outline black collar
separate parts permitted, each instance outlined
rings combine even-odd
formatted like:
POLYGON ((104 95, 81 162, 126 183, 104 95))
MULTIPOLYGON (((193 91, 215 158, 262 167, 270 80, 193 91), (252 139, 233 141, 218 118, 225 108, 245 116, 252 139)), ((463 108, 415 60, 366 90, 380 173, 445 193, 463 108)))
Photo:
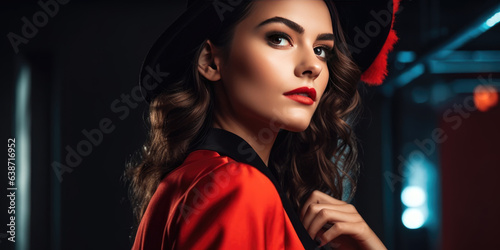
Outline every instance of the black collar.
POLYGON ((293 209, 290 200, 286 197, 285 193, 282 189, 277 180, 277 171, 271 166, 268 168, 249 144, 240 137, 230 132, 221 129, 211 128, 201 142, 191 150, 210 150, 218 152, 221 155, 227 156, 238 162, 245 163, 256 168, 271 180, 279 194, 283 206, 295 230, 305 249, 324 249, 322 248, 318 248, 317 244, 311 238, 301 222, 299 217, 293 209))

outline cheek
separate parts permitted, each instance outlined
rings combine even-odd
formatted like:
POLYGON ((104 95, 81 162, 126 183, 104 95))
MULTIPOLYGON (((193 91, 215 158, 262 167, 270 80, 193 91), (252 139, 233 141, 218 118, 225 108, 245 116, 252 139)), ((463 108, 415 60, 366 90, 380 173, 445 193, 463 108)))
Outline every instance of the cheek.
POLYGON ((287 72, 293 72, 290 67, 282 62, 283 58, 278 56, 276 52, 262 46, 249 44, 249 46, 232 52, 226 72, 223 72, 223 81, 224 81, 232 96, 237 97, 235 101, 242 102, 246 105, 253 106, 257 108, 264 106, 271 108, 280 96, 283 91, 283 85, 287 80, 287 72))
POLYGON ((250 44, 243 50, 235 51, 229 65, 232 72, 229 73, 233 76, 228 79, 241 87, 250 88, 257 88, 262 90, 263 93, 265 89, 270 89, 282 87, 286 78, 288 72, 293 72, 293 68, 292 68, 284 62, 291 62, 277 51, 262 45, 254 45, 250 44))
MULTIPOLYGON (((317 95, 321 98, 323 95, 325 91, 329 81, 329 74, 328 67, 326 64, 322 72, 316 81, 317 85, 315 87, 317 91, 317 95)), ((322 99, 318 99, 320 100, 322 99)))

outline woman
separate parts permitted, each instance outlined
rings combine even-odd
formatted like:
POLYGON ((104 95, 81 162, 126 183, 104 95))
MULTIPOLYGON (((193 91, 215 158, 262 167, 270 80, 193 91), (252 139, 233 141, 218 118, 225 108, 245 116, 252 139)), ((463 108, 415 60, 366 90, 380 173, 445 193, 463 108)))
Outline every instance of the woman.
MULTIPOLYGON (((386 248, 353 207, 342 200, 346 185, 355 186, 354 178, 357 171, 355 137, 347 120, 360 102, 356 84, 360 78, 380 82, 384 75, 386 54, 394 41, 387 41, 388 34, 394 35, 390 24, 378 31, 369 45, 348 48, 335 6, 331 1, 290 0, 242 1, 199 1, 189 1, 188 9, 157 41, 146 58, 141 76, 143 89, 150 101, 150 137, 144 147, 141 162, 127 169, 136 217, 140 222, 132 249, 313 249, 326 245, 343 248, 382 249, 386 248), (353 61, 349 55, 360 49, 360 60, 353 61), (372 63, 375 57, 381 62, 372 63)), ((377 10, 371 2, 364 8, 367 16, 370 10, 377 10)), ((393 10, 391 6, 389 20, 391 24, 393 10)), ((387 8, 387 3, 381 0, 381 6, 387 8)))

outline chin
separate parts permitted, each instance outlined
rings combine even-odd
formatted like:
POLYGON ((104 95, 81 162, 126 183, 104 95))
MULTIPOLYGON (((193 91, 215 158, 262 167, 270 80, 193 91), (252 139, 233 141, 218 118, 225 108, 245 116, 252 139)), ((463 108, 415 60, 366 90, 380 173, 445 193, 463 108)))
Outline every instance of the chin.
POLYGON ((301 132, 305 130, 309 127, 312 117, 314 113, 314 109, 308 109, 294 107, 290 108, 277 109, 273 108, 272 110, 272 114, 266 116, 266 122, 273 124, 276 124, 272 126, 292 132, 301 132))
POLYGON ((308 110, 301 108, 299 109, 294 109, 286 110, 289 112, 284 112, 284 116, 281 116, 281 120, 282 128, 289 131, 294 132, 301 132, 305 130, 309 127, 313 114, 312 110, 308 110))
POLYGON ((301 132, 305 130, 309 127, 310 123, 310 119, 302 119, 300 120, 296 120, 287 122, 287 124, 283 126, 283 130, 284 129, 291 132, 301 132))

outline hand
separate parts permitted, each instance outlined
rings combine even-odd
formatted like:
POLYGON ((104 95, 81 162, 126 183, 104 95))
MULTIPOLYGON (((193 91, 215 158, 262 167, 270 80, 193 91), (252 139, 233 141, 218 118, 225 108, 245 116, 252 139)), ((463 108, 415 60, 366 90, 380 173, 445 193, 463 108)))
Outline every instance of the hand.
POLYGON ((387 249, 359 214, 354 206, 343 201, 334 198, 318 190, 314 190, 309 197, 301 209, 301 221, 311 237, 311 238, 321 240, 320 246, 328 244, 332 247, 346 249, 387 249), (333 225, 329 229, 328 225, 333 225))

